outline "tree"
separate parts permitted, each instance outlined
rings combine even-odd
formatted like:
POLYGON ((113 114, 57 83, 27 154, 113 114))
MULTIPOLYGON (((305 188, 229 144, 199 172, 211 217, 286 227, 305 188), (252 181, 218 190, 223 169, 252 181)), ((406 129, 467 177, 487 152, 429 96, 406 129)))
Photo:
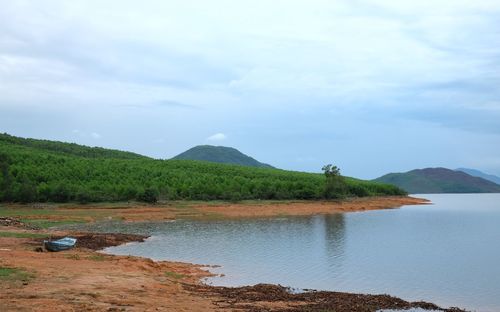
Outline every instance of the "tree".
POLYGON ((11 195, 11 190, 12 178, 9 173, 9 162, 10 160, 8 155, 3 153, 0 153, 0 200, 4 201, 8 201, 12 200, 11 195))
POLYGON ((89 203, 92 199, 91 195, 89 193, 86 189, 81 188, 76 194, 76 200, 81 204, 85 204, 89 203))
POLYGON ((63 183, 66 181, 61 181, 60 183, 55 186, 56 187, 52 189, 51 198, 54 202, 67 202, 70 200, 71 196, 71 190, 67 187, 68 183, 63 183))
POLYGON ((344 179, 340 174, 340 168, 331 164, 324 165, 322 169, 324 173, 326 178, 324 194, 324 197, 328 199, 337 198, 343 198, 346 194, 347 187, 346 183, 344 179))
POLYGON ((37 195, 36 186, 27 179, 23 179, 22 183, 20 184, 19 191, 17 195, 17 201, 21 202, 22 203, 30 203, 36 201, 37 195))
POLYGON ((151 188, 147 188, 139 195, 138 200, 141 201, 154 204, 155 203, 158 201, 159 193, 157 189, 151 188))

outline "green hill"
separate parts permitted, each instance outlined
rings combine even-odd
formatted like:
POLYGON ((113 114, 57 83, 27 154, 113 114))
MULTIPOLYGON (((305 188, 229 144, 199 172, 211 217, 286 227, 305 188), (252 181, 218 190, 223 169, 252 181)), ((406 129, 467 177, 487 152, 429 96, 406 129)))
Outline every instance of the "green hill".
MULTIPOLYGON (((321 199, 325 197, 325 175, 308 173, 186 160, 158 160, 131 153, 58 142, 18 138, 7 135, 1 135, 0 144, 0 202, 95 202, 133 200, 154 201, 158 198, 168 200, 232 200, 255 199, 321 199)), ((345 177, 346 187, 342 194, 327 194, 331 197, 383 195, 400 195, 406 193, 397 187, 345 177)))
POLYGON ((500 186, 490 181, 478 177, 474 177, 461 171, 457 171, 444 168, 428 168, 414 170, 404 173, 391 173, 373 180, 379 182, 392 184, 401 188, 410 193, 493 193, 500 192, 500 186))
POLYGON ((244 166, 268 168, 274 168, 267 164, 258 161, 253 158, 242 153, 234 148, 221 146, 201 145, 192 148, 174 157, 173 159, 192 160, 206 161, 218 163, 231 164, 239 165, 244 166))
POLYGON ((16 137, 5 133, 3 134, 0 133, 0 146, 16 145, 34 148, 39 151, 54 152, 61 155, 74 156, 79 156, 89 158, 106 158, 129 159, 135 159, 148 158, 144 156, 130 152, 126 152, 117 150, 107 149, 99 147, 91 147, 80 145, 73 143, 69 143, 54 141, 25 138, 16 137))

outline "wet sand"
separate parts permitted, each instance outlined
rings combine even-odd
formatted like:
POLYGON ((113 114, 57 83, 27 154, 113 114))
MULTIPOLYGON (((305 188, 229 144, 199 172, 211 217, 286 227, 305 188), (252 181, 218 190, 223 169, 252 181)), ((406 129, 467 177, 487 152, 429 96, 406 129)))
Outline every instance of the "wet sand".
MULTIPOLYGON (((146 258, 105 255, 98 252, 102 248, 132 241, 141 241, 146 237, 138 235, 83 233, 60 231, 38 230, 24 226, 21 222, 5 222, 10 224, 0 226, 0 250, 0 268, 17 268, 25 271, 29 277, 20 279, 0 279, 0 311, 375 311, 382 308, 399 308, 420 307, 430 309, 439 309, 435 305, 421 302, 411 303, 386 295, 365 295, 336 292, 310 292, 302 294, 290 294, 284 287, 273 285, 260 285, 236 288, 206 286, 200 283, 200 279, 210 275, 206 268, 193 264, 163 261, 155 262, 146 258), (68 251, 53 253, 39 251, 43 238, 39 237, 28 238, 6 237, 24 235, 49 235, 54 238, 70 235, 79 238, 77 248, 68 251)), ((257 204, 251 204, 256 213, 244 214, 242 206, 232 204, 196 206, 197 213, 204 217, 214 212, 231 217, 254 217, 258 211, 270 211, 259 215, 264 216, 282 215, 284 208, 289 215, 301 215, 305 213, 326 213, 395 207, 407 199, 386 199, 340 202, 280 204, 276 203, 267 208, 257 204)), ((132 211, 133 220, 150 221, 151 216, 145 213, 166 208, 158 207, 134 207, 127 211, 123 208, 113 209, 114 214, 105 216, 114 218, 132 211), (147 218, 137 218, 142 212, 147 218)), ((55 215, 60 219, 76 217, 80 208, 64 208, 65 214, 59 210, 55 215)), ((461 311, 452 309, 442 311, 461 311)))

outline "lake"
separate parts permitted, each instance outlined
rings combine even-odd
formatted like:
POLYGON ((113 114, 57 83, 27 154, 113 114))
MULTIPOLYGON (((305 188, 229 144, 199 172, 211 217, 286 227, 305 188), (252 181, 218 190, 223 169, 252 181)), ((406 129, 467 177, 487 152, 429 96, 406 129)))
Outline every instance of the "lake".
POLYGON ((210 278, 207 282, 216 285, 234 286, 261 283, 279 284, 291 287, 375 294, 386 293, 408 300, 425 300, 444 306, 457 306, 478 311, 500 311, 500 194, 428 194, 415 196, 430 199, 433 205, 407 206, 398 209, 303 217, 289 217, 216 221, 180 221, 161 223, 143 223, 128 225, 127 231, 152 234, 144 243, 135 243, 109 248, 104 251, 112 254, 145 256, 157 260, 170 260, 222 266, 211 270, 226 276, 210 278))

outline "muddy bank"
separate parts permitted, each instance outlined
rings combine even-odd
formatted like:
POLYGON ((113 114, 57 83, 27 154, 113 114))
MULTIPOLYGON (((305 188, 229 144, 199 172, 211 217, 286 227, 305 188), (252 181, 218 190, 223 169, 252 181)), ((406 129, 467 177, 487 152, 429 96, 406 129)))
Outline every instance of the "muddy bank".
MULTIPOLYGON (((120 241, 133 239, 117 234, 98 236, 102 243, 92 244, 83 243, 81 247, 62 252, 36 252, 35 249, 41 247, 40 239, 9 237, 0 237, 0 271, 5 273, 11 271, 16 273, 0 277, 0 311, 40 311, 44 312, 61 311, 216 311, 211 299, 186 291, 180 283, 197 284, 201 278, 211 275, 197 265, 174 262, 157 262, 147 259, 135 257, 105 255, 89 249, 98 249, 120 241)), ((68 235, 82 238, 83 242, 91 237, 85 234, 63 233, 68 235)), ((7 231, 4 226, 0 231, 7 231)), ((58 231, 57 235, 64 234, 58 231)))
MULTIPOLYGON (((111 247, 120 245, 131 242, 143 242, 148 236, 132 234, 110 233, 81 233, 78 232, 74 233, 69 233, 67 234, 77 239, 76 248, 83 248, 97 251, 103 249, 107 247, 111 247)), ((56 235, 51 237, 53 239, 59 239, 64 237, 68 235, 56 235)), ((44 240, 41 239, 36 242, 40 243, 44 240)))
POLYGON ((291 293, 289 289, 278 285, 258 284, 259 285, 233 288, 198 285, 187 286, 191 291, 204 293, 208 297, 213 296, 222 298, 218 303, 221 307, 238 310, 257 312, 263 311, 288 312, 301 312, 324 311, 347 312, 373 312, 383 309, 402 309, 419 308, 427 310, 436 310, 450 312, 456 312, 465 311, 458 308, 452 308, 444 309, 434 304, 425 302, 408 302, 398 298, 387 295, 378 295, 356 294, 339 292, 321 291, 312 291, 301 293, 291 293))

